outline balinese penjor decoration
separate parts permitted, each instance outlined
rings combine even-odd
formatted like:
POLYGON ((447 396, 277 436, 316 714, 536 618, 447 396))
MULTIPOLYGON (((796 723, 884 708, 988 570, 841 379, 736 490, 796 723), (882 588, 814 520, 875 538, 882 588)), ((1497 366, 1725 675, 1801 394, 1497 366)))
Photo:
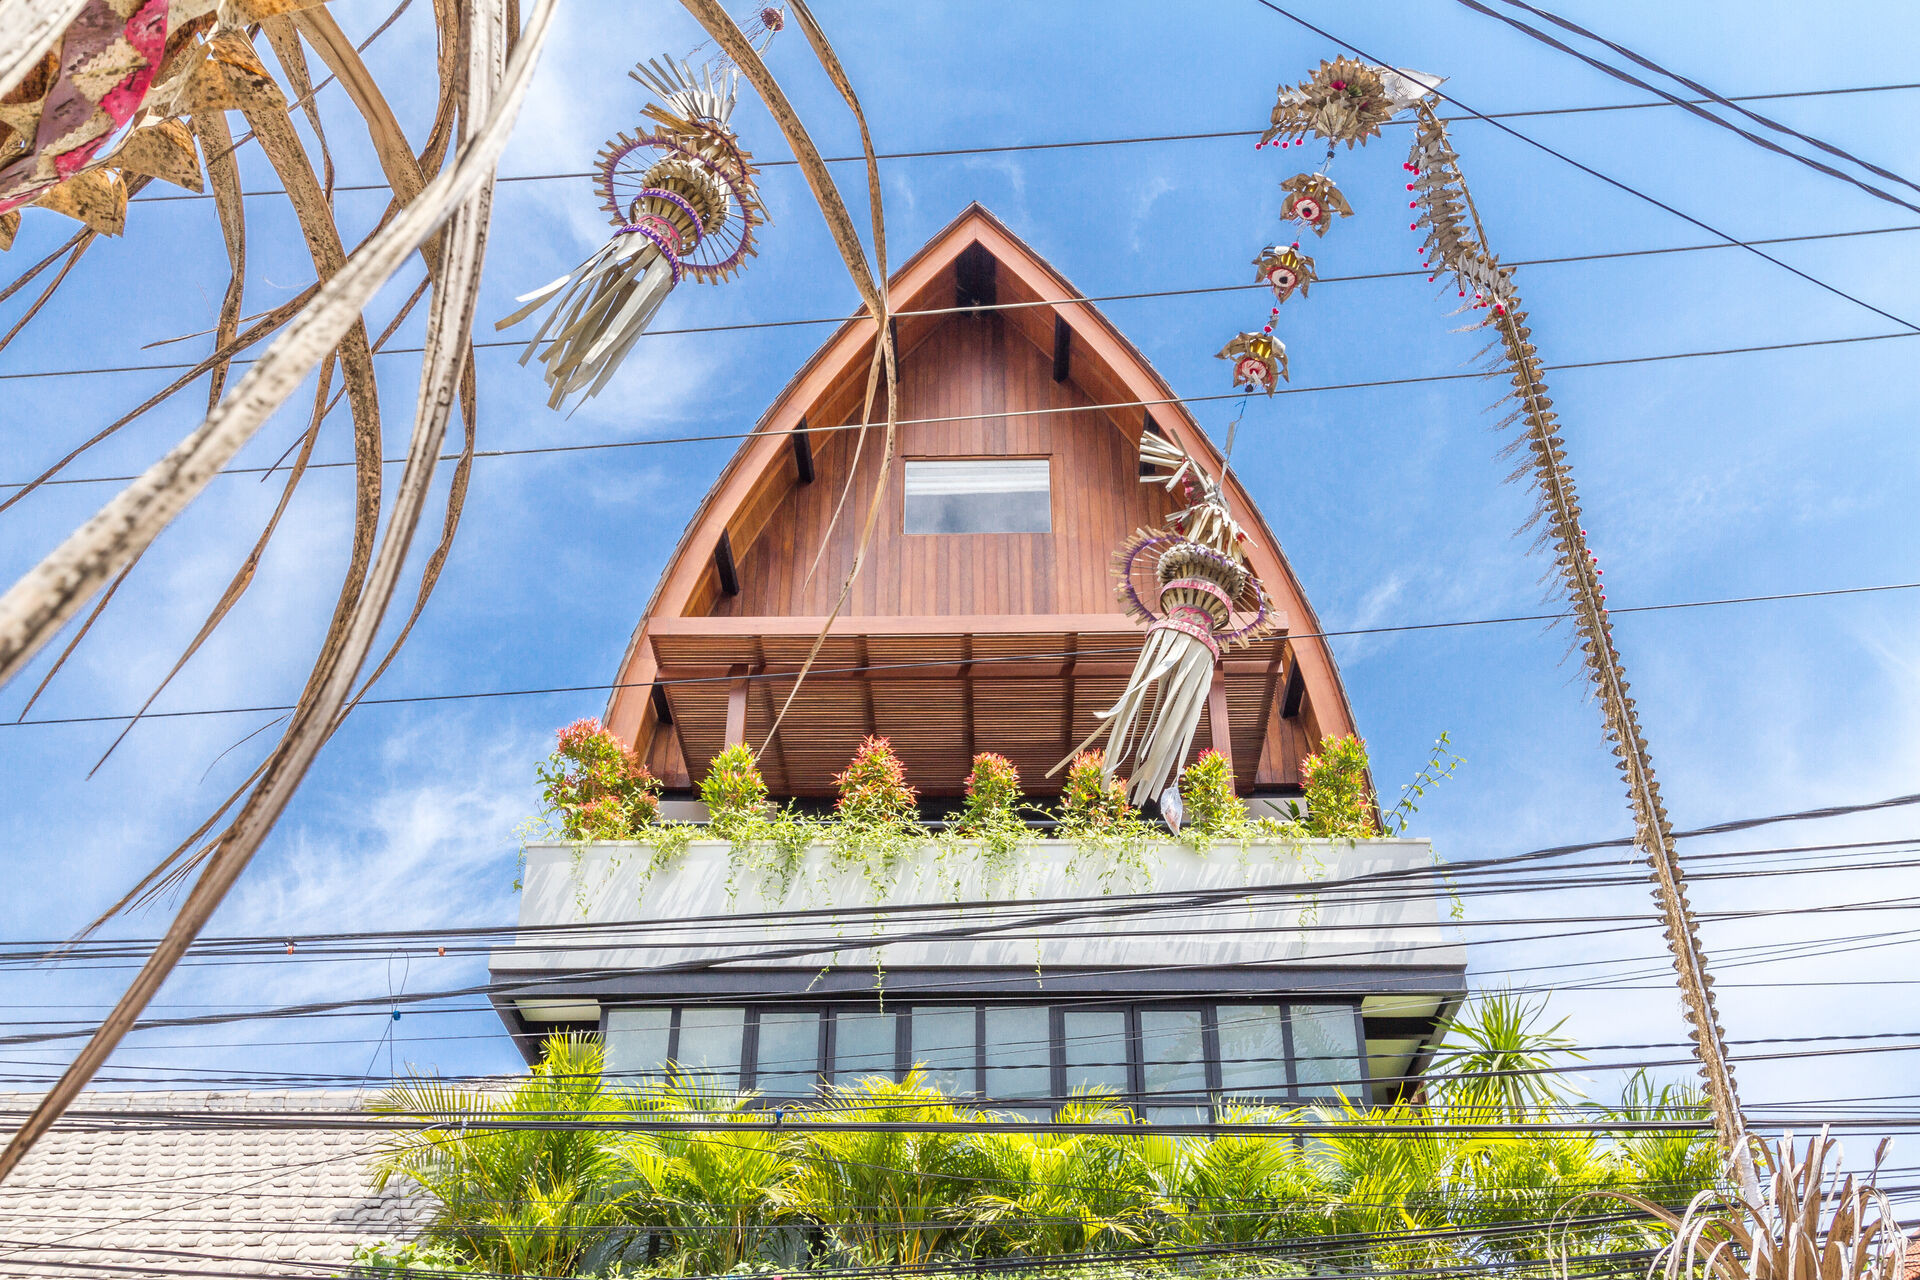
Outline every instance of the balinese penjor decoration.
POLYGON ((1343 56, 1323 61, 1312 75, 1295 87, 1281 86, 1260 146, 1277 140, 1302 142, 1309 133, 1354 147, 1380 135, 1380 127, 1400 111, 1410 107, 1441 81, 1412 72, 1375 66, 1343 56))
POLYGON ((1277 302, 1285 303, 1297 289, 1303 297, 1308 295, 1311 283, 1317 278, 1314 260, 1298 251, 1297 246, 1269 246, 1253 261, 1257 281, 1268 284, 1273 291, 1277 302))
MULTIPOLYGON (((1246 564, 1241 546, 1246 537, 1228 510, 1221 486, 1177 445, 1149 431, 1141 439, 1142 483, 1158 483, 1181 494, 1188 505, 1168 518, 1171 529, 1140 529, 1115 553, 1116 593, 1128 612, 1148 626, 1147 638, 1124 692, 1068 760, 1106 731, 1110 737, 1104 756, 1107 774, 1130 765, 1129 799, 1165 797, 1190 753, 1222 650, 1245 645, 1273 630, 1272 612, 1262 586, 1246 564), (1154 603, 1148 603, 1137 580, 1151 564, 1154 603)), ((1225 725, 1214 725, 1216 738, 1226 733, 1225 725)))
POLYGON ((1264 390, 1270 397, 1275 391, 1278 381, 1289 378, 1285 345, 1266 332, 1254 333, 1242 332, 1229 341, 1218 354, 1218 358, 1233 361, 1233 386, 1244 386, 1251 390, 1264 390))
POLYGON ((1331 178, 1324 174, 1296 174, 1281 184, 1287 195, 1283 202, 1281 216, 1286 219, 1296 220, 1312 228, 1318 236, 1323 236, 1332 223, 1334 216, 1347 217, 1352 215, 1353 209, 1331 178))
POLYGON ((753 231, 766 220, 750 158, 729 126, 738 71, 720 60, 697 69, 668 57, 642 64, 631 74, 664 100, 642 112, 657 127, 651 132, 617 135, 599 156, 599 194, 616 229, 609 242, 572 272, 519 299, 525 306, 495 325, 507 329, 552 302, 553 309, 520 358, 523 365, 538 352, 550 391, 549 406, 557 409, 575 392, 591 398, 603 389, 672 290, 685 277, 716 284, 733 276, 755 251, 753 231))

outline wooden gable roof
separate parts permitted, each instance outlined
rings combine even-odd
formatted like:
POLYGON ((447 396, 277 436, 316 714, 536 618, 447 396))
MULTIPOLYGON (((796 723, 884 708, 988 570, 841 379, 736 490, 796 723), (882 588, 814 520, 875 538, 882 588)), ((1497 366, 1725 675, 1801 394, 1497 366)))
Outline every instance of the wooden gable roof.
MULTIPOLYGON (((1032 791, 1047 790, 1042 774, 1095 725, 1123 686, 1144 634, 1112 595, 1111 552, 1135 529, 1165 522, 1165 491, 1138 482, 1137 441, 1149 423, 1217 472, 1221 461, 1208 437, 1143 357, 1094 306, 984 208, 972 205, 893 276, 900 359, 899 458, 1046 457, 1053 477, 1051 532, 917 535, 904 532, 899 462, 887 484, 865 565, 762 765, 775 794, 823 794, 865 733, 887 734, 926 795, 957 794, 973 752, 995 750, 1014 759, 1032 791)), ((844 581, 880 474, 881 431, 857 432, 873 338, 872 321, 855 315, 811 358, 769 408, 691 519, 630 642, 605 719, 673 786, 688 786, 725 743, 761 745, 844 581)), ((1232 725, 1219 742, 1209 722, 1195 747, 1229 750, 1242 791, 1293 789, 1298 759, 1325 735, 1353 731, 1350 709, 1320 627, 1276 541, 1236 476, 1228 493, 1250 536, 1249 555, 1289 632, 1224 658, 1212 710, 1232 725)))

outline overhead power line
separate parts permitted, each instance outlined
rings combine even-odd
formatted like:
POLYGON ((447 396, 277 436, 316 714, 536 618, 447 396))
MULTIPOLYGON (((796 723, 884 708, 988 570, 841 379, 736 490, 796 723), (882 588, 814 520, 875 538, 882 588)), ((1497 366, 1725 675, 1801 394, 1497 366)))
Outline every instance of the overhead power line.
MULTIPOLYGON (((356 706, 390 705, 603 692, 632 688, 707 684, 743 678, 752 682, 795 679, 797 672, 763 672, 746 676, 680 677, 672 679, 362 698, 356 706)), ((1609 608, 1613 616, 1806 599, 1876 594, 1920 589, 1918 581, 1609 608)), ((1574 615, 1560 612, 1290 633, 1288 640, 1329 639, 1455 629, 1532 622, 1557 623, 1574 615)), ((101 723, 290 711, 291 703, 144 712, 37 718, 0 722, 0 730, 23 726, 101 723)), ((1129 645, 1065 651, 1009 653, 970 659, 969 666, 990 668, 993 664, 1135 655, 1136 649, 1129 645)), ((951 659, 868 664, 814 670, 814 677, 954 666, 951 659)))
MULTIPOLYGON (((1516 139, 1596 179, 1749 252, 1816 287, 1918 333, 1920 326, 1773 256, 1751 242, 1743 240, 1640 189, 1580 161, 1472 107, 1438 87, 1428 90, 1435 96, 1516 139)), ((1393 65, 1297 15, 1272 0, 1254 0, 1257 4, 1376 65, 1393 65)))
MULTIPOLYGON (((889 162, 905 160, 1039 152, 1209 140, 1257 139, 1263 135, 1260 129, 1223 130, 931 149, 877 153, 876 160, 889 162)), ((1546 117, 1658 109, 1681 105, 1684 101, 1656 101, 1520 110, 1448 118, 1448 123, 1546 117)), ((1920 83, 1891 84, 1741 95, 1725 101, 1757 102, 1863 94, 1920 89, 1920 83)), ((595 170, 499 175, 500 183, 588 179, 596 176, 595 170)), ((152 203, 212 199, 210 195, 185 192, 136 196, 131 203, 152 203)), ((335 184, 334 192, 391 191, 385 183, 335 184)), ((756 169, 794 168, 798 163, 790 158, 755 161, 756 169)), ((825 158, 827 164, 865 163, 865 155, 845 155, 825 158)), ((285 194, 281 187, 270 187, 242 192, 248 198, 285 194)), ((1702 98, 1687 105, 1699 106, 1721 101, 1716 98, 1702 98)))
MULTIPOLYGON (((1777 245, 1882 235, 1920 230, 1920 224, 1755 239, 1737 243, 1725 242, 1563 255, 1511 261, 1510 266, 1547 266, 1742 248, 1751 245, 1777 245)), ((1062 302, 1043 300, 986 304, 977 306, 907 310, 894 313, 899 318, 982 312, 999 312, 1072 305, 1263 290, 1269 286, 1257 283, 1191 287, 1076 297, 1062 302)), ((847 315, 648 330, 645 338, 840 324, 859 318, 865 311, 847 315)), ((23 371, 0 373, 0 380, 90 376, 95 374, 181 371, 198 367, 194 362, 163 362, 148 364, 23 371)), ((1430 269, 1365 273, 1318 278, 1315 284, 1348 283, 1432 276, 1430 269)), ((1636 363, 1653 360, 1783 349, 1800 345, 1825 345, 1818 341, 1810 344, 1791 344, 1632 358, 1607 363, 1636 363)), ((521 349, 526 344, 518 340, 491 340, 471 344, 478 350, 521 349)), ((373 353, 377 356, 421 353, 423 348, 386 345, 373 353)), ((147 344, 146 349, 205 334, 195 333, 147 344)), ((1415 382, 1480 376, 1462 374, 1406 380, 1415 382)), ((1280 394, 1344 388, 1281 388, 1280 394)), ((251 364, 253 357, 236 357, 231 364, 251 364)), ((1548 369, 1587 366, 1557 365, 1548 369)), ((1912 336, 1906 332, 1886 336, 1912 336)))
MULTIPOLYGON (((1789 149, 1704 109, 1702 103, 1732 105, 1730 101, 1619 45, 1547 11, 1518 0, 1501 1, 1570 31, 1602 44, 1647 69, 1708 95, 1699 102, 1686 100, 1617 67, 1595 58, 1520 20, 1498 12, 1477 0, 1457 0, 1461 5, 1504 24, 1607 75, 1656 96, 1763 149, 1795 161, 1895 205, 1920 213, 1919 205, 1818 160, 1789 149)), ((1751 112, 1742 113, 1778 131, 1801 140, 1906 187, 1920 191, 1912 182, 1840 149, 1751 112)))

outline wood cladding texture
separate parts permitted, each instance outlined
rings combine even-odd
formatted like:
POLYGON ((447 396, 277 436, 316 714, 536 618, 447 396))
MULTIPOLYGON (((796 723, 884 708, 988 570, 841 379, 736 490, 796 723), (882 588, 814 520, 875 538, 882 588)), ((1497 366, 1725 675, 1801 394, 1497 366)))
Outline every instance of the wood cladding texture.
MULTIPOLYGON (((1137 527, 1161 524, 1170 508, 1164 489, 1138 483, 1136 422, 1130 431, 1099 410, 1073 382, 1055 383, 1052 358, 995 313, 945 316, 902 359, 900 418, 958 419, 901 426, 897 458, 1048 457, 1051 461, 1052 532, 1042 534, 906 535, 903 530, 901 468, 890 476, 865 565, 842 612, 848 617, 1121 612, 1112 592, 1110 558, 1115 547, 1137 527), (970 418, 1024 409, 1070 410, 970 418)), ((814 437, 815 482, 788 488, 750 546, 735 545, 740 594, 699 600, 711 617, 827 615, 846 577, 879 474, 884 428, 875 426, 862 447, 854 430, 814 437), (837 526, 827 532, 851 465, 855 480, 837 526), (807 575, 824 541, 826 549, 810 581, 807 575)), ((857 421, 865 376, 842 383, 809 417, 815 424, 857 421)))

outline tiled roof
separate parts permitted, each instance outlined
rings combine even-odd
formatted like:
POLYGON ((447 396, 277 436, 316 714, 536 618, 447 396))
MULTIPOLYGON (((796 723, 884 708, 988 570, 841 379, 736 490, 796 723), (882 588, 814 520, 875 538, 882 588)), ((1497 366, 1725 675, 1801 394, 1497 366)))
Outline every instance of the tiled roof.
MULTIPOLYGON (((142 1125, 129 1112, 167 1112, 214 1119, 222 1112, 322 1114, 359 1113, 364 1095, 351 1091, 181 1092, 84 1093, 66 1120, 47 1133, 0 1190, 0 1276, 121 1278, 210 1274, 324 1277, 344 1268, 357 1244, 407 1239, 422 1207, 396 1182, 379 1195, 372 1192, 368 1161, 383 1135, 289 1124, 255 1128, 142 1125)), ((10 1129, 30 1110, 38 1095, 0 1093, 0 1111, 10 1129)))

